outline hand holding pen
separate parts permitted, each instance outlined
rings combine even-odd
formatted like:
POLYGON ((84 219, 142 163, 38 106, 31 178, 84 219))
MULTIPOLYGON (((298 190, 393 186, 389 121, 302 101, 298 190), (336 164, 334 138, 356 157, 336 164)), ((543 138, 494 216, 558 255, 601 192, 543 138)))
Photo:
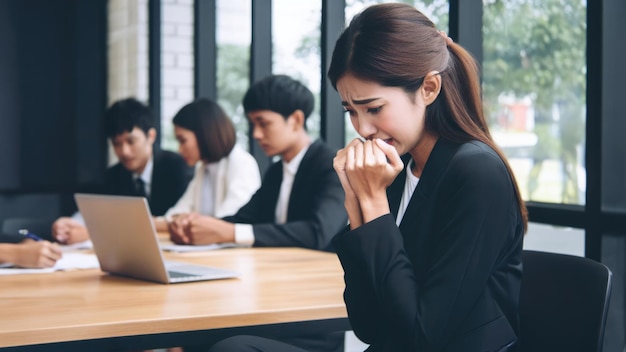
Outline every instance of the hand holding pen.
POLYGON ((43 239, 42 238, 26 229, 22 229, 18 230, 18 232, 19 234, 24 236, 35 241, 43 241, 43 239))
POLYGON ((62 256, 62 250, 57 244, 47 241, 25 229, 22 229, 17 232, 32 241, 23 241, 17 245, 17 250, 15 254, 15 258, 10 261, 16 266, 28 268, 39 268, 52 267, 62 256))

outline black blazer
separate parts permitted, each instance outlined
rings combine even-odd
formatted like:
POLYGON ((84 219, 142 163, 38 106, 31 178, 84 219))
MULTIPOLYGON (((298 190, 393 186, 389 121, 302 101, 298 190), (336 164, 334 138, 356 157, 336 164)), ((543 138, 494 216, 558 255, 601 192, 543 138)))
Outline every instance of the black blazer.
POLYGON ((392 212, 335 238, 334 243, 345 273, 345 287, 344 297, 352 326, 357 336, 372 347, 369 351, 453 351, 476 352, 497 351, 516 340, 518 332, 518 304, 522 270, 521 260, 523 225, 512 181, 503 162, 493 150, 484 144, 476 141, 458 145, 439 140, 432 151, 400 225, 396 226, 395 219, 404 187, 406 171, 402 172, 388 189, 390 208, 392 212))
POLYGON ((254 246, 268 247, 292 246, 323 250, 333 250, 329 246, 333 236, 347 224, 347 215, 344 205, 344 192, 337 175, 333 168, 333 160, 335 153, 322 142, 318 140, 310 145, 301 162, 295 176, 289 201, 286 224, 275 224, 275 212, 282 180, 282 161, 275 162, 265 173, 261 186, 246 205, 241 208, 235 215, 223 218, 228 222, 252 224, 255 237, 254 246))
MULTIPOLYGON (((179 154, 168 151, 155 151, 153 157, 153 168, 151 184, 151 194, 148 200, 152 215, 157 216, 161 216, 171 207, 177 202, 184 192, 193 174, 193 169, 188 166, 179 154)), ((97 193, 116 195, 138 196, 133 180, 132 173, 125 168, 121 163, 119 163, 106 170, 104 181, 97 193)))

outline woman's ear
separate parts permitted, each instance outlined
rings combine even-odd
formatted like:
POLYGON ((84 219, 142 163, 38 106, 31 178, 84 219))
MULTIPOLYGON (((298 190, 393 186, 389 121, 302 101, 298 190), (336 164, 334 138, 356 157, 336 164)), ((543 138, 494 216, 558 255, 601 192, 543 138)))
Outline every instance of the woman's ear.
POLYGON ((419 91, 421 92, 424 102, 427 106, 433 103, 440 93, 442 81, 440 72, 436 71, 430 71, 424 78, 423 82, 422 87, 419 91))

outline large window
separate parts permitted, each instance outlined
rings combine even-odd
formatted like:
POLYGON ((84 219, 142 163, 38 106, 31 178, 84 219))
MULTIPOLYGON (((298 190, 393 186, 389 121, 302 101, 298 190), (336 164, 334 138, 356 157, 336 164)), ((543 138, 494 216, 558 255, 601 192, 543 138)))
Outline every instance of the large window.
MULTIPOLYGON (((173 135, 173 127, 171 120, 177 111, 184 105, 192 101, 194 88, 193 75, 194 65, 193 54, 193 3, 185 0, 161 0, 161 58, 160 116, 161 148, 177 150, 178 146, 173 135)), ((108 86, 109 104, 128 97, 134 97, 145 103, 149 102, 148 19, 148 0, 110 0, 108 4, 109 21, 108 42, 109 55, 108 66, 108 86)), ((116 162, 115 154, 110 152, 110 162, 116 162)))
POLYGON ((174 138, 172 119, 179 110, 194 99, 194 80, 193 76, 194 68, 193 30, 194 23, 193 3, 185 0, 161 0, 162 5, 161 22, 161 145, 163 149, 178 150, 178 144, 174 138))
MULTIPOLYGON (((484 1, 483 24, 483 87, 485 111, 493 136, 507 155, 515 174, 524 200, 549 203, 584 204, 586 184, 584 162, 586 60, 585 56, 586 26, 586 6, 583 0, 515 0, 511 1, 484 1)), ((563 229, 544 225, 534 224, 529 227, 525 248, 584 255, 585 240, 583 231, 563 229)))
POLYGON ((321 1, 317 0, 296 1, 290 0, 274 0, 272 10, 272 40, 273 44, 272 61, 272 72, 276 74, 285 74, 300 81, 312 91, 316 100, 316 105, 314 110, 307 120, 307 129, 312 136, 319 137, 320 131, 320 86, 321 82, 320 47, 321 1))
MULTIPOLYGON (((107 89, 108 95, 107 107, 119 100, 132 97, 146 103, 148 102, 148 30, 147 15, 148 11, 147 0, 128 1, 124 0, 108 0, 108 31, 107 42, 108 60, 107 75, 108 85, 107 89)), ((111 145, 109 143, 108 164, 112 165, 118 161, 111 145)))
POLYGON ((581 0, 530 0, 484 1, 483 37, 484 57, 484 104, 494 137, 510 159, 524 197, 527 201, 574 204, 583 204, 585 197, 585 179, 584 156, 586 68, 585 52, 586 32, 586 2, 581 0))
POLYGON ((217 98, 218 102, 232 119, 235 125, 237 134, 237 143, 246 150, 248 149, 248 123, 242 107, 242 99, 249 85, 249 72, 251 33, 251 8, 249 0, 217 0, 217 26, 216 30, 217 42, 217 98))
POLYGON ((124 0, 108 0, 108 38, 107 42, 108 58, 108 105, 118 100, 130 97, 134 97, 144 102, 148 101, 148 56, 147 47, 148 39, 147 16, 147 0, 128 1, 124 0))
POLYGON ((346 8, 345 12, 346 18, 346 24, 359 12, 368 6, 381 3, 389 3, 398 2, 410 4, 417 8, 421 12, 431 19, 440 30, 446 31, 448 27, 449 0, 401 0, 397 1, 389 0, 346 0, 346 8))

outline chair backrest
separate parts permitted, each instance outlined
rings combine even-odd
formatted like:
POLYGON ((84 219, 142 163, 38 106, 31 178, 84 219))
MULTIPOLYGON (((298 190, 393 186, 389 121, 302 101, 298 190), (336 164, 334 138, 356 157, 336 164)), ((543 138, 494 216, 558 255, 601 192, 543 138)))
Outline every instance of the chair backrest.
POLYGON ((43 238, 48 240, 52 240, 51 227, 54 219, 44 218, 6 218, 2 223, 2 228, 1 232, 8 234, 17 234, 20 229, 27 229, 31 232, 36 234, 43 238))
POLYGON ((525 250, 522 257, 523 271, 520 300, 521 351, 526 352, 560 351, 577 352, 601 352, 611 291, 611 272, 606 266, 591 259, 569 255, 525 250))

